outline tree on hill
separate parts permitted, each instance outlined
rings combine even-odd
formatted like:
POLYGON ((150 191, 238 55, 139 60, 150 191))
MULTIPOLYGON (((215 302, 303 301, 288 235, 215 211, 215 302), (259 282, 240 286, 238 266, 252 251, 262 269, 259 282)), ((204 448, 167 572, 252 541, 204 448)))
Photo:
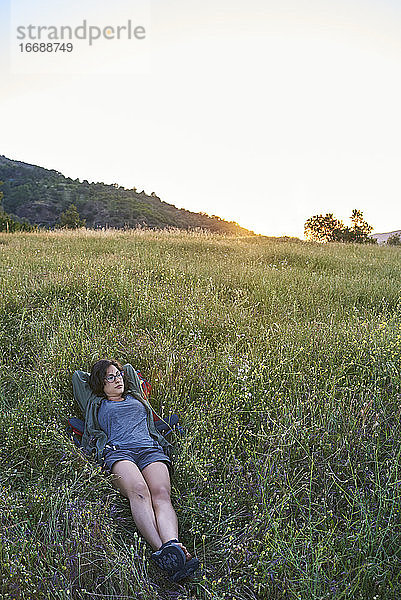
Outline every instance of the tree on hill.
POLYGON ((61 213, 59 220, 59 224, 60 228, 75 229, 85 226, 86 220, 80 218, 78 211, 75 205, 71 204, 67 210, 61 213))
POLYGON ((311 217, 305 222, 304 229, 305 236, 307 240, 322 242, 331 242, 335 241, 339 242, 358 243, 376 243, 375 239, 368 236, 374 228, 363 219, 363 213, 357 209, 353 209, 351 217, 351 227, 345 226, 342 221, 335 218, 332 213, 328 213, 324 216, 322 215, 315 215, 311 217))

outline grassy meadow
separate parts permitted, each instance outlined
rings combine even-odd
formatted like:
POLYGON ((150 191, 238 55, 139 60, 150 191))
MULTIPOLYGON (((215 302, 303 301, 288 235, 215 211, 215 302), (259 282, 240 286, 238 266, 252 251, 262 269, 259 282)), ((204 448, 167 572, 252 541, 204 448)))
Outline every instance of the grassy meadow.
POLYGON ((401 253, 400 248, 333 244, 325 245, 259 237, 232 238, 203 233, 161 232, 79 232, 0 234, 1 304, 0 335, 0 490, 1 537, 0 548, 0 598, 11 599, 251 600, 401 599, 400 437, 401 253), (80 416, 72 398, 71 375, 76 368, 88 369, 101 357, 114 357, 139 369, 153 385, 152 404, 164 415, 178 411, 187 435, 175 441, 176 455, 172 497, 178 515, 182 539, 202 562, 202 572, 187 583, 173 586, 149 562, 150 550, 136 533, 126 500, 117 493, 98 467, 83 458, 64 432, 68 416, 80 416))

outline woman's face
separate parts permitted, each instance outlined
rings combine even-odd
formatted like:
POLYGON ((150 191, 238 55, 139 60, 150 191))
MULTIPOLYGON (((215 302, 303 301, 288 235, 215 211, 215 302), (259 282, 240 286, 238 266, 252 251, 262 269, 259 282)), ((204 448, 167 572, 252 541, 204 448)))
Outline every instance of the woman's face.
POLYGON ((111 364, 107 369, 104 382, 104 392, 107 397, 117 397, 122 395, 124 391, 124 380, 117 367, 111 364), (107 378, 109 376, 118 376, 115 378, 113 377, 113 381, 108 381, 107 378))

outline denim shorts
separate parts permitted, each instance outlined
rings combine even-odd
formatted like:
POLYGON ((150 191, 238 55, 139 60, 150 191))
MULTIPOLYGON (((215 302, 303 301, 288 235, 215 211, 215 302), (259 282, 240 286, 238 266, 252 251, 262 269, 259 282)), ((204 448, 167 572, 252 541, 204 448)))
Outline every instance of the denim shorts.
POLYGON ((105 450, 104 455, 104 466, 111 471, 113 464, 120 460, 128 460, 136 464, 141 471, 151 463, 160 461, 166 463, 169 468, 171 461, 163 451, 160 445, 158 444, 154 447, 124 449, 118 449, 114 450, 110 449, 105 450))

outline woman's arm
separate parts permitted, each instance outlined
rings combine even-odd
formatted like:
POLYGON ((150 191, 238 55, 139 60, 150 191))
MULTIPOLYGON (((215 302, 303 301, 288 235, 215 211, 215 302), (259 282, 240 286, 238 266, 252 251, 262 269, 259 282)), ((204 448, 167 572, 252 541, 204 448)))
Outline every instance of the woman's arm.
POLYGON ((138 393, 141 398, 144 398, 142 387, 138 376, 135 370, 131 364, 124 364, 123 369, 125 374, 128 382, 128 390, 126 391, 132 392, 134 396, 138 393))
POLYGON ((79 370, 74 372, 72 378, 73 390, 74 398, 78 403, 84 416, 85 416, 88 403, 97 397, 93 392, 89 385, 89 373, 79 370))
MULTIPOLYGON (((146 406, 147 405, 152 417, 151 422, 151 426, 154 425, 154 421, 158 421, 160 420, 165 423, 167 428, 170 428, 169 424, 156 413, 153 408, 148 399, 144 394, 142 386, 141 381, 136 371, 131 364, 127 364, 122 366, 128 382, 128 391, 138 399, 142 400, 146 406)), ((155 431, 153 426, 152 432, 155 431)))

